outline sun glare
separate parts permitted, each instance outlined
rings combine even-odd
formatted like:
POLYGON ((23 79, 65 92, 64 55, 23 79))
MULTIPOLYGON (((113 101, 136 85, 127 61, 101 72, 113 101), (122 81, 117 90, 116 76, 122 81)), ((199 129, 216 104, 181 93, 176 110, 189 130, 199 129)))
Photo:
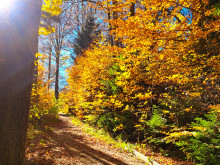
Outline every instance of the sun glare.
POLYGON ((11 4, 12 0, 0 0, 0 11, 4 10, 8 10, 11 4))

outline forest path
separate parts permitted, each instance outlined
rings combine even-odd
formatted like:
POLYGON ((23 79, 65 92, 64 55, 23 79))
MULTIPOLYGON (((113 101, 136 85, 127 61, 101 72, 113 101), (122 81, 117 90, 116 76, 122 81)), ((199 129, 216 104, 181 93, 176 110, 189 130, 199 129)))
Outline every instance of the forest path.
POLYGON ((48 131, 48 135, 50 140, 50 144, 46 146, 46 149, 42 155, 43 155, 45 161, 37 159, 39 163, 27 163, 30 164, 54 164, 59 165, 57 164, 68 165, 144 165, 145 163, 139 160, 138 160, 129 153, 120 152, 120 150, 112 147, 104 142, 101 141, 82 131, 82 128, 79 126, 73 125, 71 121, 71 117, 65 115, 59 114, 59 121, 54 125, 52 130, 48 131), (50 159, 48 160, 45 155, 46 153, 50 159))

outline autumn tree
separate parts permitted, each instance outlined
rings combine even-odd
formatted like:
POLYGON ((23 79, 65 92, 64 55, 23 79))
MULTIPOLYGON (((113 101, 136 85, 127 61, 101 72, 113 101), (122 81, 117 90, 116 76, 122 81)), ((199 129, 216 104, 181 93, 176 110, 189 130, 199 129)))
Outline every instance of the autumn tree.
POLYGON ((69 69, 69 89, 70 105, 78 116, 87 120, 95 118, 94 124, 109 131, 115 136, 119 135, 124 137, 127 140, 137 138, 149 143, 160 144, 171 147, 175 145, 183 148, 186 154, 191 153, 192 158, 199 162, 201 160, 217 162, 216 156, 212 160, 207 157, 212 155, 214 151, 219 152, 217 141, 212 141, 210 137, 218 138, 217 126, 213 121, 219 117, 219 69, 219 35, 220 21, 217 8, 215 2, 206 0, 180 0, 176 1, 160 0, 145 0, 140 2, 131 0, 123 1, 113 1, 108 0, 100 2, 100 9, 105 11, 105 20, 110 26, 108 35, 103 35, 102 40, 98 41, 98 44, 85 51, 82 56, 76 58, 76 64, 69 69), (203 119, 198 119, 198 117, 206 118, 209 113, 215 113, 216 116, 206 123, 213 123, 212 128, 217 130, 201 136, 201 131, 208 129, 203 119), (203 151, 201 146, 205 146, 211 151, 208 156, 207 153, 196 157, 197 151, 203 151), (113 36, 114 40, 108 43, 109 39, 106 36, 113 36), (206 146, 206 142, 211 145, 206 146), (199 125, 202 127, 194 127, 199 125))
POLYGON ((0 27, 0 48, 1 52, 0 59, 0 111, 0 142, 1 140, 0 149, 0 164, 8 164, 12 165, 17 164, 24 164, 25 141, 28 119, 28 109, 29 107, 32 84, 35 55, 37 51, 38 28, 40 20, 42 0, 16 0, 12 1, 8 17, 5 22, 1 22, 0 27))

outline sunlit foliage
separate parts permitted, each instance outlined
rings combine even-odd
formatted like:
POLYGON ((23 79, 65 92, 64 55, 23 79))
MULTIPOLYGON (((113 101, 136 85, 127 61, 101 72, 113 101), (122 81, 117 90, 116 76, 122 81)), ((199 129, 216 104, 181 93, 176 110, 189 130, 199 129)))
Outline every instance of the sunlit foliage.
MULTIPOLYGON (((44 0, 42 8, 42 11, 48 13, 52 16, 53 15, 59 15, 61 12, 61 10, 60 6, 62 5, 62 0, 44 0)), ((43 16, 45 16, 44 14, 43 16)))
POLYGON ((41 60, 45 58, 45 56, 41 54, 37 54, 38 58, 38 60, 34 63, 36 64, 36 68, 35 73, 37 73, 35 76, 32 91, 31 103, 30 118, 33 119, 37 118, 39 119, 43 116, 56 109, 56 103, 54 97, 53 91, 47 88, 50 82, 47 79, 47 75, 45 67, 44 69, 44 64, 41 60))
MULTIPOLYGON (((61 13, 61 10, 62 0, 43 0, 42 11, 42 17, 44 18, 48 18, 52 17, 57 16, 61 13)), ((47 35, 51 33, 54 33, 55 31, 54 27, 48 26, 50 27, 40 26, 39 33, 41 35, 47 35)))
MULTIPOLYGON (((202 117, 212 111, 213 107, 220 103, 220 64, 220 40, 219 38, 220 20, 213 7, 208 0, 180 0, 176 1, 160 0, 145 0, 140 2, 136 2, 132 0, 117 1, 117 5, 108 1, 102 2, 100 8, 113 15, 114 19, 106 20, 111 28, 110 34, 114 36, 115 41, 119 43, 111 46, 103 41, 84 52, 83 56, 77 58, 75 65, 69 68, 69 77, 68 81, 69 85, 68 93, 69 103, 75 114, 82 118, 90 114, 93 114, 100 117, 107 114, 113 114, 114 118, 112 122, 116 123, 111 131, 118 134, 122 134, 127 138, 136 138, 136 136, 142 140, 161 144, 166 142, 166 137, 174 135, 178 137, 185 135, 192 136, 194 132, 183 131, 191 128, 190 124, 195 121, 195 117, 202 117), (136 3, 136 9, 133 17, 129 11, 132 2, 136 3), (130 122, 126 121, 130 118, 130 122), (178 132, 181 128, 182 132, 178 132)), ((219 110, 215 115, 219 116, 219 110)), ((219 133, 219 127, 216 132, 219 133)))

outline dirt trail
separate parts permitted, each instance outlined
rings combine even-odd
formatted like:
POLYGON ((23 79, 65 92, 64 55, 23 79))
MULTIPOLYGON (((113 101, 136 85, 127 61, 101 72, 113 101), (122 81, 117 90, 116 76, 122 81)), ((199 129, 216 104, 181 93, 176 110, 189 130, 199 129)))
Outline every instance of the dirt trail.
POLYGON ((76 126, 71 123, 71 118, 64 115, 60 115, 60 119, 58 123, 52 127, 54 127, 53 131, 49 131, 48 133, 50 140, 50 145, 46 147, 47 151, 42 154, 47 154, 51 158, 47 160, 44 155, 44 161, 38 159, 39 163, 28 163, 31 164, 54 164, 59 165, 57 164, 74 165, 144 165, 145 163, 138 160, 129 153, 123 153, 107 144, 98 140, 82 131, 80 126, 76 126))

